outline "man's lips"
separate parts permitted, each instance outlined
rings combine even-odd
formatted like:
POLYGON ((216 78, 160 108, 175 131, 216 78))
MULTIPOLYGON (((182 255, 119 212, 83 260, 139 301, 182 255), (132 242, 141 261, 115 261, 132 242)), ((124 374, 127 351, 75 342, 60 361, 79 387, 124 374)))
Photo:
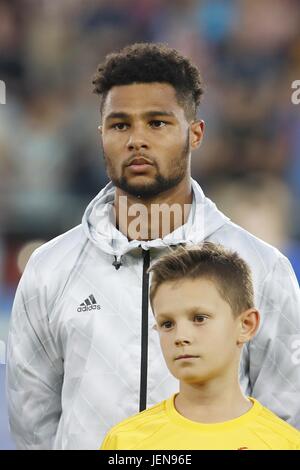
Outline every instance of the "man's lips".
POLYGON ((152 163, 148 160, 143 157, 137 157, 135 158, 129 162, 128 166, 148 165, 152 165, 152 163))
POLYGON ((189 355, 185 354, 187 355, 181 355, 176 357, 175 360, 185 359, 198 358, 200 357, 198 356, 193 355, 189 355))
POLYGON ((142 157, 137 157, 130 161, 130 162, 127 166, 135 173, 142 173, 148 170, 150 170, 148 169, 154 165, 148 160, 142 157))

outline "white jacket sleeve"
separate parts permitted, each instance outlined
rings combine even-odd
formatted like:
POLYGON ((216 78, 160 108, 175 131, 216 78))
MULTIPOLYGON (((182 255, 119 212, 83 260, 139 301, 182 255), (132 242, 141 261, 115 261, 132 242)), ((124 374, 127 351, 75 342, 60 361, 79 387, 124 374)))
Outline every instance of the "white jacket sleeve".
POLYGON ((63 373, 63 362, 57 353, 49 325, 49 319, 46 304, 47 290, 35 271, 33 255, 27 265, 18 287, 14 301, 7 346, 7 366, 6 389, 10 427, 15 442, 18 449, 51 449, 52 447, 61 413, 61 392, 63 373))
POLYGON ((284 256, 282 254, 273 269, 267 276, 262 286, 258 301, 261 314, 261 323, 259 331, 255 338, 249 343, 249 374, 251 391, 253 396, 283 419, 300 429, 300 296, 299 285, 290 263, 284 256))

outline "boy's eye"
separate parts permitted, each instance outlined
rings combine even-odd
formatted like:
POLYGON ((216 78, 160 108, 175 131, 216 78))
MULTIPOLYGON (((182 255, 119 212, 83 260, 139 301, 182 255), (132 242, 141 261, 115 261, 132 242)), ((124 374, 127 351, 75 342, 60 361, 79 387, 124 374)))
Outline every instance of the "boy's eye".
POLYGON ((160 324, 161 328, 168 329, 172 327, 172 322, 170 321, 166 321, 160 324))
POLYGON ((166 122, 161 120, 153 120, 151 121, 150 122, 150 126, 156 128, 160 128, 165 126, 166 124, 166 122))
POLYGON ((206 317, 203 315, 196 315, 194 318, 195 322, 200 323, 204 323, 207 318, 208 317, 206 317))

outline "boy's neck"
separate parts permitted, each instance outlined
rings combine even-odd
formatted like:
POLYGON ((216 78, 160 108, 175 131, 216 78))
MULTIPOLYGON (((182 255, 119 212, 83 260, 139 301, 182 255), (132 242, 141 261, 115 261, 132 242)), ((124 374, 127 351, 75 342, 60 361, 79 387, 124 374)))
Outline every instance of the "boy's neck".
POLYGON ((244 396, 240 388, 238 381, 234 382, 234 386, 226 387, 226 384, 220 378, 205 384, 192 384, 180 383, 180 392, 175 399, 175 406, 177 410, 181 415, 190 420, 202 423, 218 423, 234 419, 244 414, 251 409, 252 405, 251 401, 244 396))

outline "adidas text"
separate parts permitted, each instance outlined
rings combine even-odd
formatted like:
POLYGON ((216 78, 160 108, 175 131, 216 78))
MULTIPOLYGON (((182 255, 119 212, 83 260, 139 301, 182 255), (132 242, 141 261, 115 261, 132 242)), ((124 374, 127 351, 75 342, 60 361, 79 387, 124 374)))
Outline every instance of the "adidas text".
POLYGON ((92 305, 88 306, 78 307, 77 310, 78 312, 82 312, 86 311, 95 310, 95 309, 99 310, 101 309, 100 305, 92 305))

